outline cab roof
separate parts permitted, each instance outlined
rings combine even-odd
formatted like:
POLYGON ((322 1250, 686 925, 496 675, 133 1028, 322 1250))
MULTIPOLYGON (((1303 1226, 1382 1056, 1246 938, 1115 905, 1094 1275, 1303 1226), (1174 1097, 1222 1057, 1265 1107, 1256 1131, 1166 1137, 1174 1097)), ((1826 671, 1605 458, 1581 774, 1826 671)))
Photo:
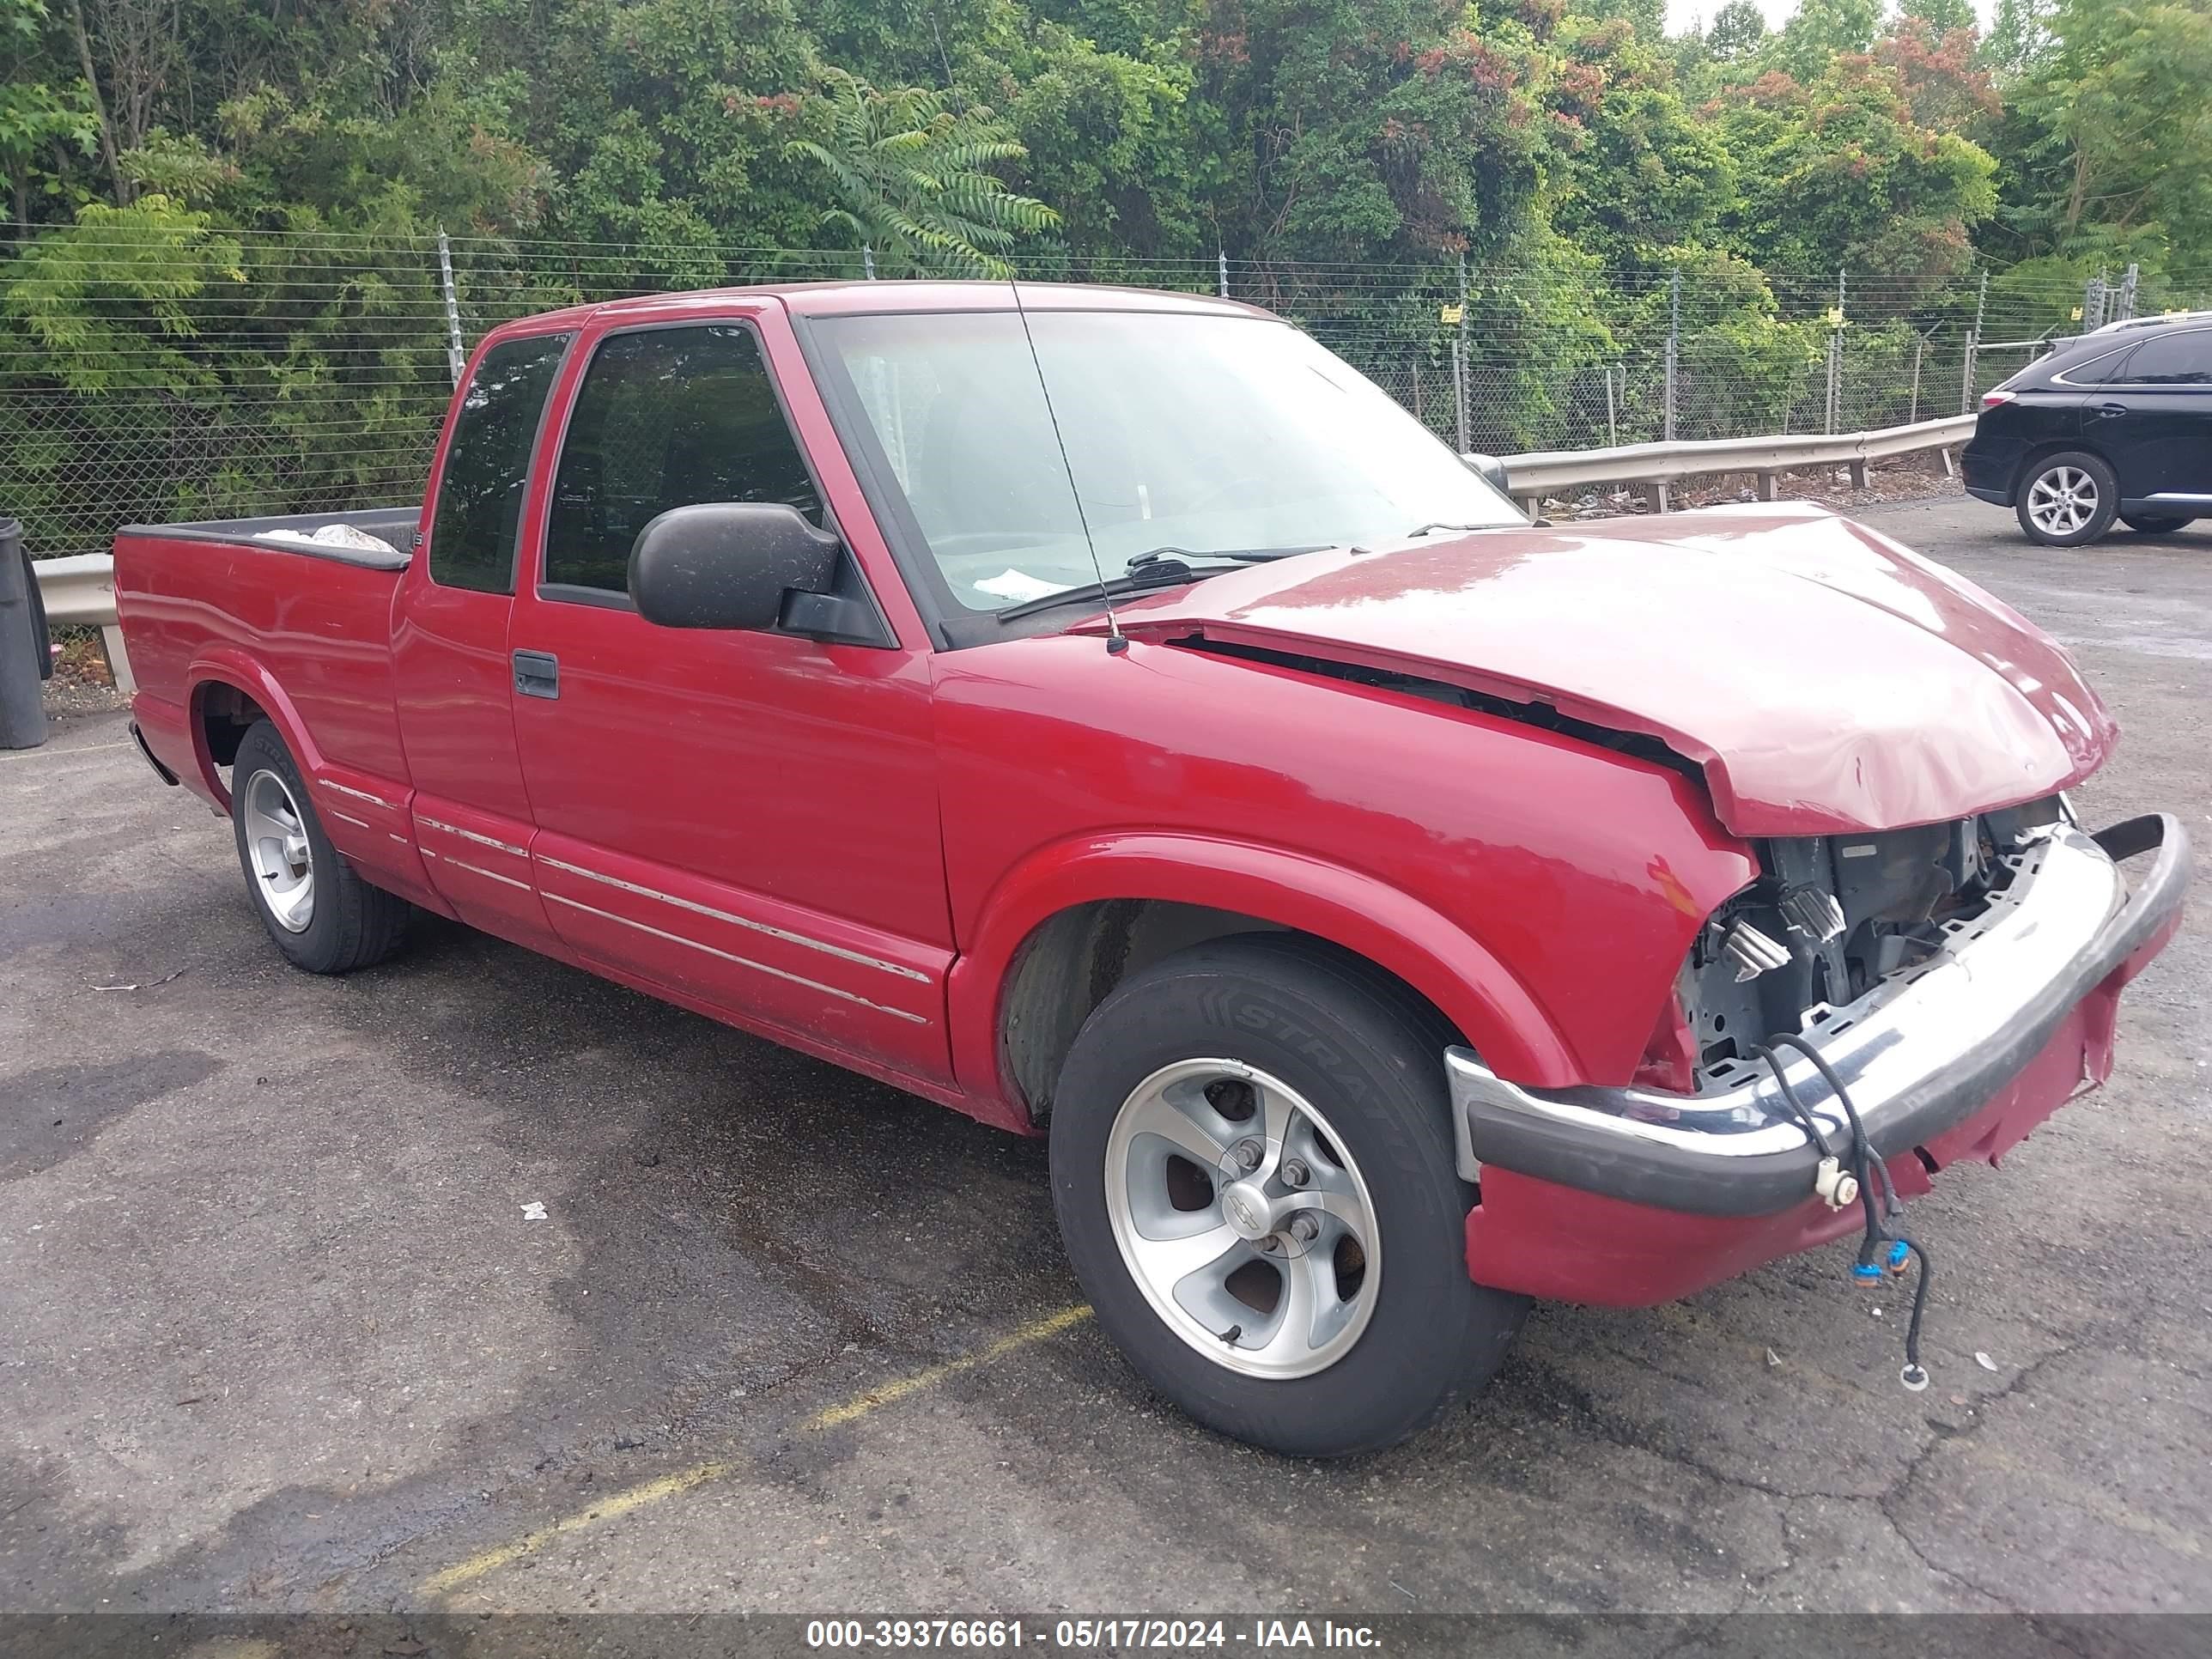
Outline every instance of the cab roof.
POLYGON ((987 312, 1013 309, 1018 292, 1021 307, 1035 310, 1099 310, 1212 314, 1278 319, 1262 308, 1210 295, 1115 285, 921 279, 855 280, 747 285, 653 295, 574 306, 516 319, 495 331, 502 335, 534 333, 557 327, 577 327, 596 321, 635 323, 682 319, 773 300, 795 316, 896 313, 987 312))

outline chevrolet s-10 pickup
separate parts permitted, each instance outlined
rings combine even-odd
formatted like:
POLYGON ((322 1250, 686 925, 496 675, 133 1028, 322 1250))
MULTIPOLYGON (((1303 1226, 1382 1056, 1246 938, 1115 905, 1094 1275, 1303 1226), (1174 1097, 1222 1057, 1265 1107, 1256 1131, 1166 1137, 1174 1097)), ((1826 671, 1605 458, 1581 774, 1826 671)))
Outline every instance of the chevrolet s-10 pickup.
POLYGON ((308 972, 347 973, 391 957, 417 908, 459 921, 1049 1144, 1050 1183, 1070 1262, 1102 1325, 1147 1381, 1206 1425, 1287 1454, 1340 1455, 1404 1437, 1489 1377, 1535 1297, 1633 1306, 1683 1297, 1784 1254, 1858 1235, 1863 1275, 1907 1268, 1898 1208, 1954 1160, 1993 1160, 2110 1066, 2118 993, 2178 926, 2190 854, 2169 816, 2087 830, 2063 793, 2106 760, 2116 726, 2058 646, 2001 602, 1876 532, 1807 505, 1770 504, 1553 526, 1517 511, 1495 465, 1462 457, 1306 335, 1251 307, 1184 295, 1046 285, 912 282, 729 289, 576 307, 496 328, 473 354, 418 507, 125 529, 115 544, 118 611, 138 679, 133 726, 153 767, 231 817, 247 890, 276 949, 308 972))

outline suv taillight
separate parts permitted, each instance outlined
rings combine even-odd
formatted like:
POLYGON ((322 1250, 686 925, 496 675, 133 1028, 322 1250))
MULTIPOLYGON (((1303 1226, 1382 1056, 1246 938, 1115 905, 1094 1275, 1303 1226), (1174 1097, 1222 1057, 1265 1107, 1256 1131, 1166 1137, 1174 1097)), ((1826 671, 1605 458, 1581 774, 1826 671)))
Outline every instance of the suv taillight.
POLYGON ((2014 392, 2001 387, 1984 394, 1981 402, 1984 409, 1993 408, 2014 399, 2017 395, 2014 392))

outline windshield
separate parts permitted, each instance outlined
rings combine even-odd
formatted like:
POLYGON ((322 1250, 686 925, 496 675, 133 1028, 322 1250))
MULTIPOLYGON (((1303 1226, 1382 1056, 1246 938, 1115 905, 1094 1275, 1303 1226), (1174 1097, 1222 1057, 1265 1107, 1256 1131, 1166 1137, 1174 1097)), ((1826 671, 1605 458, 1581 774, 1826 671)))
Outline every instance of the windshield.
POLYGON ((1139 556, 1164 548, 1194 564, 1208 554, 1257 554, 1403 538, 1430 526, 1482 527, 1524 522, 1516 510, 1389 396, 1303 333, 1266 319, 1147 312, 1029 312, 1035 359, 1019 314, 1011 311, 823 318, 817 327, 844 371, 908 510, 957 602, 974 611, 993 611, 1121 574, 1139 556), (1094 569, 1085 526, 1098 550, 1094 569))

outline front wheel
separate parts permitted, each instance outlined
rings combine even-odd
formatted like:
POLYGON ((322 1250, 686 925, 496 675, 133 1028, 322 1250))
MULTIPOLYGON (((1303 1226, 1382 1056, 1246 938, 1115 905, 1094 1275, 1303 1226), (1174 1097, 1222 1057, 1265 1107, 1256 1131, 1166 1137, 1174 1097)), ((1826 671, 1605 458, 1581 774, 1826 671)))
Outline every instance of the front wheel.
POLYGON ((2021 481, 2016 501, 2016 517, 2029 538, 2041 544, 2068 547, 2083 545, 2104 535, 2115 520, 2118 503, 2117 480, 2108 465, 2099 457, 2082 452, 2067 452, 2045 458, 2030 469, 2021 481))
POLYGON ((1474 1285, 1466 1271, 1464 1225, 1474 1194, 1456 1176, 1441 1051, 1449 1035, 1364 964, 1283 936, 1247 935, 1193 947, 1129 977, 1091 1015, 1067 1057, 1050 1123, 1052 1182, 1060 1224, 1073 1267, 1104 1328, 1139 1372, 1194 1419, 1234 1437, 1286 1455, 1326 1456, 1380 1449, 1418 1431, 1493 1373, 1521 1325, 1528 1299, 1474 1285))
POLYGON ((2175 533, 2195 521, 2192 518, 2183 516, 2162 516, 2123 514, 2119 515, 2122 522, 2138 533, 2154 536, 2163 536, 2175 533))

